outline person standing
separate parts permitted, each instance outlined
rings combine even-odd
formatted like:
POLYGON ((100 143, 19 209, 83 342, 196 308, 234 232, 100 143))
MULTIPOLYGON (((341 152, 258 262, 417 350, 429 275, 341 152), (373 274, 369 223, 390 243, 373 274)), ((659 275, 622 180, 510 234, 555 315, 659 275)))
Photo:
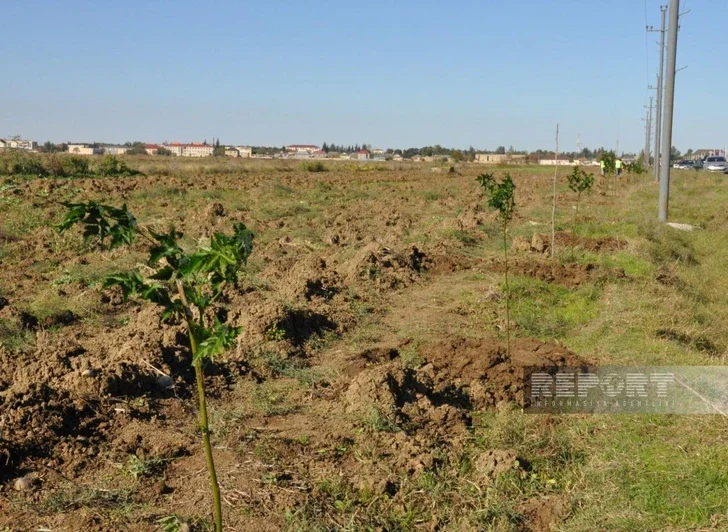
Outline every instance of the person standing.
POLYGON ((621 176, 622 172, 623 164, 622 160, 619 157, 615 162, 615 170, 616 176, 621 176))

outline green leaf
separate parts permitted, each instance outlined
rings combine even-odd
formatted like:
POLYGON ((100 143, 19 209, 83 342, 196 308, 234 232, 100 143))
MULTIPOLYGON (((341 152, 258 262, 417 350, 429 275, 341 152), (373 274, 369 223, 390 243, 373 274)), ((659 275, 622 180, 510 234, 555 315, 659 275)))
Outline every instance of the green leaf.
POLYGON ((179 261, 183 254, 182 250, 177 243, 177 239, 181 237, 182 233, 176 231, 174 227, 171 227, 168 232, 159 234, 152 231, 149 231, 152 236, 159 244, 151 248, 150 253, 149 264, 152 266, 156 265, 162 258, 166 258, 169 265, 176 269, 179 261))
POLYGON ((488 198, 488 203, 489 207, 499 212, 502 222, 507 224, 510 221, 515 210, 515 185, 509 173, 505 175, 502 182, 498 182, 492 174, 484 174, 477 177, 478 181, 484 189, 488 198))
POLYGON ((234 282, 237 278, 237 273, 241 266, 246 263, 252 249, 253 233, 246 228, 244 224, 240 223, 235 225, 234 234, 230 236, 217 232, 212 235, 210 248, 203 248, 180 262, 179 267, 180 273, 185 276, 206 275, 214 287, 225 281, 234 282))
POLYGON ((219 320, 215 317, 215 322, 212 329, 206 329, 196 325, 195 329, 196 339, 199 338, 200 340, 197 346, 197 351, 193 359, 193 363, 219 355, 223 353, 233 345, 242 328, 240 327, 233 327, 221 324, 219 320))
POLYGON ((156 271, 153 275, 150 276, 150 279, 158 280, 163 281, 169 281, 173 276, 176 270, 171 266, 165 266, 156 271))
POLYGON ((68 210, 63 220, 54 226, 61 234, 76 224, 83 224, 83 237, 86 242, 96 238, 99 247, 104 247, 106 239, 110 237, 109 250, 125 244, 129 245, 133 243, 137 230, 137 222, 135 218, 128 210, 125 204, 120 208, 100 204, 94 201, 89 201, 85 203, 62 203, 68 210))

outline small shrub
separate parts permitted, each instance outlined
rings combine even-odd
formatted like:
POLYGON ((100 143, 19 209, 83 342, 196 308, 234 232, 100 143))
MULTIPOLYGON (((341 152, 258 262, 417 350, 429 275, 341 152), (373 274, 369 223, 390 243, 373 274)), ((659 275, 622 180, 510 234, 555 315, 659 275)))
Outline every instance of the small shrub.
POLYGON ((647 170, 644 165, 642 158, 638 158, 636 161, 628 163, 625 168, 627 172, 633 174, 637 175, 641 175, 647 173, 647 170))
POLYGON ((307 172, 312 172, 316 173, 321 172, 326 172, 327 170, 326 166, 320 161, 314 162, 304 162, 302 165, 302 169, 307 172))
POLYGON ((97 165, 96 168, 96 174, 107 177, 118 176, 128 176, 137 175, 138 172, 127 167, 125 163, 114 155, 104 155, 97 165))

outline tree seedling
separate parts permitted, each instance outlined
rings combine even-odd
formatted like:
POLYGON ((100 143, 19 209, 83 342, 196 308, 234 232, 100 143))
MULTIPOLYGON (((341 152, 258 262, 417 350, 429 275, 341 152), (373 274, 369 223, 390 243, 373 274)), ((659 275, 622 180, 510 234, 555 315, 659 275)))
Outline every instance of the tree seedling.
POLYGON ((98 247, 110 249, 133 243, 138 235, 150 242, 148 265, 154 272, 146 278, 137 270, 109 275, 103 282, 104 287, 119 286, 125 300, 133 297, 149 301, 163 307, 163 320, 182 320, 186 323, 197 385, 200 414, 200 428, 210 477, 214 508, 215 531, 220 532, 222 528, 221 500, 212 451, 203 377, 203 365, 231 347, 241 328, 224 325, 211 311, 211 307, 221 296, 225 286, 236 282, 239 269, 245 264, 252 250, 253 234, 242 223, 236 224, 232 235, 216 232, 211 238, 209 246, 186 252, 177 241, 182 235, 172 227, 165 233, 157 233, 150 229, 140 226, 125 205, 119 208, 90 201, 86 203, 63 203, 68 210, 63 221, 56 226, 61 234, 78 223, 83 226, 84 239, 98 247))
POLYGON ((568 177, 568 185, 571 190, 577 194, 577 198, 574 219, 574 233, 576 233, 576 227, 580 198, 581 194, 591 188, 594 182, 594 175, 591 173, 588 174, 578 166, 576 166, 568 177))
POLYGON ((500 220, 502 224, 504 262, 506 296, 505 300, 506 312, 506 326, 507 354, 510 358, 510 319, 509 304, 510 294, 508 276, 507 228, 515 210, 515 185, 510 174, 506 174, 500 183, 495 179, 494 175, 489 173, 477 176, 477 180, 484 189, 488 200, 488 206, 492 209, 498 211, 500 220))

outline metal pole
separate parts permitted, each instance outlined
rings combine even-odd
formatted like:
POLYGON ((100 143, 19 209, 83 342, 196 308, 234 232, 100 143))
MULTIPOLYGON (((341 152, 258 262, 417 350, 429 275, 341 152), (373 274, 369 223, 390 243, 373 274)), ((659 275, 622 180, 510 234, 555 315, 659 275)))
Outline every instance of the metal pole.
POLYGON ((659 181, 660 163, 660 153, 662 110, 664 71, 665 30, 667 6, 660 6, 661 14, 660 60, 659 72, 657 82, 657 110, 655 132, 655 164, 654 171, 655 179, 659 181))
POLYGON ((675 82, 679 10, 679 0, 670 0, 666 70, 663 118, 660 161, 660 175, 658 215, 659 221, 667 221, 668 215, 670 169, 670 163, 672 139, 675 82))

